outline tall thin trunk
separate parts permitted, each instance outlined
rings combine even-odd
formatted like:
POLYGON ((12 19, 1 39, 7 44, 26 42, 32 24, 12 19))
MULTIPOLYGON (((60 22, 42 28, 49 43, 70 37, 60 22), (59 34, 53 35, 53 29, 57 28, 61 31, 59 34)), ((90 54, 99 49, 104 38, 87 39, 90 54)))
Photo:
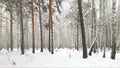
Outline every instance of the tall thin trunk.
POLYGON ((104 49, 103 58, 107 57, 106 56, 106 47, 108 43, 107 40, 108 40, 107 36, 107 31, 108 33, 107 28, 107 24, 105 28, 107 29, 105 30, 104 30, 106 33, 105 32, 106 36, 106 43, 104 43, 104 49))
POLYGON ((117 35, 116 30, 116 0, 112 0, 112 11, 113 15, 112 20, 112 46, 111 59, 115 59, 116 51, 116 33, 117 35))
MULTIPOLYGON (((28 19, 30 18, 27 17, 25 23, 24 27, 25 25, 25 31, 23 32, 25 32, 24 36, 25 40, 25 47, 28 51, 29 50, 28 39, 28 19)), ((28 14, 26 12, 27 16, 28 16, 28 14)))
POLYGON ((82 38, 83 50, 83 58, 87 58, 87 50, 86 43, 85 32, 84 23, 82 10, 82 0, 78 0, 78 5, 80 18, 80 24, 81 28, 82 38))
MULTIPOLYGON (((99 0, 99 6, 100 10, 99 15, 100 16, 99 18, 99 31, 101 34, 101 29, 100 28, 101 28, 102 18, 102 0, 99 0)), ((102 50, 101 47, 101 35, 100 35, 98 39, 98 45, 100 48, 100 50, 102 50)))
POLYGON ((2 6, 0 6, 0 51, 2 48, 2 6))
MULTIPOLYGON (((92 18, 92 30, 91 41, 93 41, 93 40, 96 36, 96 13, 94 0, 92 0, 92 15, 93 13, 92 18)), ((92 55, 93 48, 94 50, 94 54, 96 52, 97 44, 97 42, 95 41, 89 53, 89 55, 92 55)))
MULTIPOLYGON (((94 0, 93 0, 92 4, 93 3, 92 9, 93 11, 93 26, 94 24, 93 29, 93 38, 95 38, 96 34, 96 24, 97 26, 96 21, 96 13, 95 4, 94 0)), ((96 53, 97 46, 97 42, 95 42, 94 45, 94 53, 96 53)))
POLYGON ((34 11, 33 0, 32 1, 32 50, 33 48, 32 52, 35 53, 35 44, 34 31, 34 11))
POLYGON ((49 51, 53 54, 54 53, 53 44, 53 29, 52 16, 52 0, 49 0, 49 51))
POLYGON ((21 41, 20 43, 20 22, 21 24, 20 17, 20 10, 21 9, 17 8, 21 6, 18 4, 16 4, 16 8, 17 20, 17 49, 19 49, 21 41))
POLYGON ((10 37, 11 43, 10 41, 11 51, 13 51, 13 31, 12 26, 13 28, 13 23, 12 18, 13 20, 12 11, 12 6, 11 4, 10 16, 10 35, 11 39, 10 37))
POLYGON ((76 49, 79 50, 79 46, 78 48, 79 42, 79 24, 77 22, 77 44, 76 49))
MULTIPOLYGON (((119 44, 120 44, 119 42, 120 40, 119 41, 120 37, 120 26, 119 28, 120 24, 119 21, 120 23, 120 18, 119 20, 120 16, 120 11, 118 11, 117 16, 117 27, 118 33, 117 31, 118 41, 117 50, 119 50, 120 48, 119 44)), ((120 5, 118 6, 118 10, 120 10, 120 5)), ((119 5, 120 3, 120 1, 120 0, 119 1, 119 5)))
MULTIPOLYGON (((107 18, 108 22, 108 40, 109 50, 111 46, 111 30, 110 25, 111 27, 110 21, 111 23, 110 16, 110 11, 107 15, 108 19, 107 18)), ((109 2, 107 5, 107 11, 109 11, 109 2)))
POLYGON ((6 33, 5 31, 6 35, 6 42, 7 49, 9 52, 9 37, 8 38, 7 36, 9 36, 9 30, 8 26, 9 27, 7 19, 6 20, 6 33))
POLYGON ((51 50, 52 48, 51 54, 55 53, 54 52, 53 43, 53 27, 52 14, 52 0, 50 0, 50 10, 51 22, 51 26, 50 24, 51 28, 51 50))
POLYGON ((20 31, 21 35, 21 54, 24 54, 24 37, 23 26, 23 22, 22 9, 22 0, 20 0, 20 17, 21 21, 20 25, 20 29, 21 33, 20 31))
MULTIPOLYGON (((117 16, 115 17, 117 17, 116 21, 117 19, 116 26, 117 30, 116 28, 117 34, 116 34, 118 37, 115 39, 117 40, 116 47, 118 51, 120 46, 119 47, 119 32, 120 34, 119 29, 119 11, 116 12, 117 16)), ((120 9, 118 5, 118 11, 120 9)), ((120 5, 120 2, 119 3, 120 5)))
POLYGON ((51 4, 51 0, 49 0, 49 45, 48 48, 50 53, 51 51, 51 39, 50 41, 51 37, 51 17, 52 19, 51 14, 50 6, 51 4))
POLYGON ((42 21, 41 16, 41 9, 40 2, 41 4, 40 0, 38 0, 39 13, 39 17, 40 27, 41 39, 41 52, 43 52, 43 35, 42 26, 42 22, 41 19, 42 21))
POLYGON ((104 49, 103 58, 105 58, 106 47, 107 43, 107 28, 106 15, 106 11, 105 13, 106 9, 106 5, 105 7, 106 3, 106 1, 103 1, 103 16, 104 14, 103 19, 103 24, 105 24, 105 26, 103 26, 102 30, 103 28, 103 43, 104 49))

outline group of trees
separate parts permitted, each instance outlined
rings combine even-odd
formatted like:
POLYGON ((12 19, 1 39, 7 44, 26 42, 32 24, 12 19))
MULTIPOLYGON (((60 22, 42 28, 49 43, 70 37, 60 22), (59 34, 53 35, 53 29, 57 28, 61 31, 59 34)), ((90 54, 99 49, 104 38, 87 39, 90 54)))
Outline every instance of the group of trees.
POLYGON ((54 55, 54 48, 58 46, 54 46, 56 45, 60 45, 57 47, 62 47, 64 44, 64 47, 71 45, 78 50, 81 48, 83 49, 83 58, 87 58, 89 53, 91 56, 93 51, 95 53, 100 50, 103 51, 103 57, 105 57, 106 50, 107 48, 112 50, 111 54, 111 58, 115 60, 116 48, 120 49, 119 48, 119 37, 116 36, 119 36, 119 11, 117 14, 117 12, 120 8, 120 6, 117 6, 116 2, 118 1, 116 0, 108 0, 108 2, 103 0, 87 0, 85 3, 84 0, 70 0, 70 5, 62 0, 0 0, 0 45, 0 50, 4 47, 4 43, 3 45, 4 40, 3 39, 2 41, 3 33, 8 37, 5 41, 6 45, 8 45, 6 47, 9 51, 9 47, 10 48, 12 52, 14 47, 14 38, 16 38, 16 37, 14 37, 15 28, 12 27, 17 25, 16 34, 17 34, 17 41, 16 45, 18 49, 21 48, 21 54, 25 54, 25 49, 29 49, 30 47, 29 43, 30 44, 32 44, 31 49, 32 47, 32 52, 35 53, 35 49, 38 49, 39 46, 41 49, 40 51, 43 52, 43 47, 44 49, 46 45, 50 53, 54 55), (65 8, 67 12, 67 8, 72 9, 68 13, 67 15, 65 11, 63 14, 62 9, 65 7, 65 8), (8 15, 4 15, 2 7, 6 8, 5 9, 5 14, 9 14, 8 15), (40 43, 38 47, 36 43, 36 39, 37 37, 37 42, 41 42, 40 43), (69 24, 65 25, 66 19, 69 24), (88 54, 87 51, 88 47, 90 50, 88 54), (65 4, 69 5, 68 6, 68 7, 63 6, 65 4), (59 27, 54 24, 58 23, 59 27), (31 20, 31 24, 29 24, 29 20, 31 20), (69 37, 73 36, 73 38, 72 39, 69 37), (64 32, 65 29, 68 32, 64 32), (66 41, 70 39, 72 41, 66 41), (65 36, 69 36, 65 38, 64 39, 65 36), (78 3, 75 6, 74 4, 78 3), (3 23, 6 22, 6 25, 3 23), (63 18, 65 18, 64 22, 63 18), (99 8, 96 7, 100 6, 99 7, 99 8), (13 24, 17 23, 16 24, 16 25, 13 24), (31 33, 31 34, 28 33, 32 32, 31 33), (37 24, 35 23, 38 22, 37 24), (63 28, 65 27, 66 29, 63 28), (4 30, 5 32, 2 31, 4 30), (58 32, 61 31, 60 33, 58 32), (65 34, 64 36, 62 35, 65 34))

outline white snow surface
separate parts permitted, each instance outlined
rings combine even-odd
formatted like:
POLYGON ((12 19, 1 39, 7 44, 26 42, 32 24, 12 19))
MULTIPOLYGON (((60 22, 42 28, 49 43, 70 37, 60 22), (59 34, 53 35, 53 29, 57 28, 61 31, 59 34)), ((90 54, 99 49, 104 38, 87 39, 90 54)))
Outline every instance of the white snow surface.
POLYGON ((27 67, 74 67, 72 68, 77 67, 82 67, 80 68, 85 67, 106 67, 111 68, 120 67, 120 53, 117 53, 116 55, 116 59, 114 60, 113 61, 110 57, 110 51, 106 53, 106 58, 102 58, 103 54, 102 52, 100 53, 93 54, 93 55, 88 57, 87 59, 83 59, 82 56, 82 50, 76 51, 78 50, 73 49, 69 49, 65 48, 66 49, 55 49, 55 53, 52 55, 46 48, 42 54, 40 51, 41 50, 36 50, 36 53, 34 54, 33 55, 32 50, 27 50, 24 55, 22 55, 19 53, 21 52, 16 49, 15 48, 13 52, 8 52, 7 50, 3 49, 2 50, 1 52, 0 50, 0 68, 4 68, 6 67, 11 68, 9 67, 13 68, 20 67, 20 68, 27 67))

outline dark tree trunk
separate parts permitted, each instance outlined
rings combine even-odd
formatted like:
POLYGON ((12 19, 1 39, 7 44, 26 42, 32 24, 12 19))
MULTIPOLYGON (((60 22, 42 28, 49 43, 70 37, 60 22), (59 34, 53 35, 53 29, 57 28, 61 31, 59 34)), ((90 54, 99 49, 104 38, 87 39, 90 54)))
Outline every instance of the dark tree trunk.
POLYGON ((21 21, 20 25, 21 37, 21 54, 24 54, 24 39, 23 26, 23 22, 22 9, 22 0, 20 0, 20 17, 21 21))
POLYGON ((85 31, 83 18, 82 7, 82 0, 78 0, 78 5, 80 18, 80 24, 81 28, 82 38, 83 50, 83 58, 87 58, 87 49, 86 44, 85 31))
MULTIPOLYGON (((51 20, 51 50, 52 48, 51 54, 54 54, 54 50, 53 43, 53 22, 51 20)), ((51 7, 51 9, 52 9, 52 8, 51 7)))
POLYGON ((13 20, 12 13, 12 6, 11 4, 10 16, 10 43, 11 51, 13 51, 13 28, 12 30, 13 24, 12 26, 13 23, 12 18, 13 20))
POLYGON ((106 56, 106 51, 107 41, 107 24, 105 28, 104 27, 104 32, 106 32, 105 35, 106 33, 106 43, 104 43, 104 49, 103 58, 107 57, 106 56), (106 27, 106 31, 105 29, 106 27))
POLYGON ((79 50, 79 46, 78 48, 79 42, 79 24, 77 24, 77 44, 76 49, 79 50))
POLYGON ((111 0, 113 1, 112 8, 113 12, 112 10, 113 16, 113 17, 112 20, 113 18, 112 25, 112 46, 111 59, 115 59, 116 51, 116 0, 111 0))
POLYGON ((49 0, 49 44, 48 49, 50 53, 51 51, 51 22, 52 20, 51 17, 52 19, 51 14, 51 10, 50 6, 51 4, 51 0, 49 0))
POLYGON ((54 53, 53 44, 53 28, 52 15, 52 0, 49 0, 49 53, 50 51, 52 55, 54 53))
POLYGON ((39 13, 39 17, 40 27, 41 39, 41 52, 43 52, 43 35, 42 26, 42 22, 41 19, 42 21, 41 16, 41 7, 40 2, 41 4, 40 0, 38 0, 39 13))

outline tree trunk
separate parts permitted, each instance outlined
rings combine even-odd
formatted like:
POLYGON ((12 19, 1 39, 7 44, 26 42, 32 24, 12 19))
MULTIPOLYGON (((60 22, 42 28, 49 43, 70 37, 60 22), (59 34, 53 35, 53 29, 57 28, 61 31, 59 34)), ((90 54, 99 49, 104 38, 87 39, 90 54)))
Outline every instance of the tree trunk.
MULTIPOLYGON (((53 41, 53 22, 51 20, 51 46, 52 50, 51 54, 54 54, 54 49, 53 44, 54 46, 53 41)), ((52 9, 52 8, 51 7, 51 9, 52 9)))
POLYGON ((85 32, 84 23, 82 10, 82 0, 78 0, 78 5, 80 18, 80 24, 81 28, 82 38, 83 50, 83 58, 87 58, 87 50, 86 43, 85 32))
MULTIPOLYGON (((120 26, 119 28, 120 24, 119 21, 120 23, 120 18, 119 20, 120 16, 120 11, 118 11, 117 16, 117 29, 118 33, 117 31, 118 41, 117 46, 117 50, 120 50, 120 39, 119 41, 120 37, 120 26)), ((120 5, 118 6, 118 10, 120 10, 120 5)), ((120 0, 119 1, 119 5, 120 3, 120 1, 120 0)))
POLYGON ((99 37, 99 32, 97 36, 96 34, 96 36, 92 42, 91 45, 89 53, 90 57, 92 55, 92 51, 94 47, 95 42, 96 42, 98 35, 99 37))
POLYGON ((41 37, 40 36, 41 39, 41 52, 43 52, 43 36, 42 25, 41 12, 41 7, 40 2, 41 4, 40 0, 38 0, 39 13, 39 17, 40 27, 40 31, 41 35, 40 33, 41 37))
POLYGON ((21 31, 20 26, 20 22, 21 24, 20 17, 21 19, 20 14, 20 10, 21 9, 17 8, 21 6, 18 4, 16 4, 16 8, 17 20, 17 49, 19 49, 21 44, 20 39, 20 29, 21 31))
POLYGON ((106 9, 106 5, 105 7, 106 3, 106 1, 102 1, 103 5, 103 16, 104 14, 102 21, 103 19, 103 25, 104 23, 103 28, 103 33, 102 31, 103 35, 103 45, 104 49, 103 58, 105 58, 106 47, 107 43, 107 28, 106 15, 106 11, 105 13, 106 9))
MULTIPOLYGON (((25 45, 25 49, 29 50, 28 39, 28 19, 30 18, 26 17, 25 21, 26 19, 24 26, 25 26, 24 29, 24 33, 25 31, 24 36, 24 40, 25 44, 24 42, 25 45)), ((28 17, 27 11, 26 14, 28 17)))
POLYGON ((20 31, 21 35, 21 54, 24 54, 24 37, 23 26, 23 22, 22 9, 22 0, 20 0, 20 17, 21 21, 20 25, 20 29, 21 33, 20 31))
POLYGON ((34 31, 34 11, 33 0, 32 1, 32 53, 35 53, 35 44, 34 31))
MULTIPOLYGON (((96 12, 94 0, 92 0, 92 8, 93 20, 93 25, 92 23, 93 27, 93 40, 96 36, 96 12)), ((93 52, 96 53, 97 43, 96 41, 93 45, 95 45, 93 47, 94 51, 93 52)), ((92 52, 90 53, 92 54, 92 52)))
POLYGON ((77 44, 76 49, 79 50, 79 46, 78 48, 79 42, 79 24, 77 22, 77 44))
POLYGON ((115 59, 116 51, 116 0, 112 0, 112 11, 113 15, 112 20, 112 46, 111 59, 115 59))
MULTIPOLYGON (((99 22, 99 32, 101 33, 102 30, 100 29, 102 24, 102 0, 98 0, 100 1, 99 4, 100 11, 99 16, 100 16, 99 19, 100 19, 99 22)), ((100 35, 98 41, 99 39, 98 43, 99 41, 99 46, 101 51, 102 51, 102 47, 101 43, 102 39, 101 41, 102 37, 102 35, 100 35)))
POLYGON ((48 48, 50 53, 51 51, 51 39, 50 41, 51 37, 51 17, 52 19, 51 14, 51 10, 50 6, 51 4, 51 0, 49 0, 49 45, 48 48))
POLYGON ((49 50, 51 53, 52 55, 54 53, 53 44, 53 29, 52 16, 52 0, 49 0, 49 50))
POLYGON ((10 43, 11 51, 13 51, 13 31, 12 26, 13 28, 13 23, 12 18, 13 20, 12 13, 12 6, 11 4, 10 15, 10 35, 11 39, 10 37, 11 42, 10 43))
POLYGON ((0 51, 2 48, 2 6, 0 6, 0 51))
POLYGON ((8 29, 9 25, 7 21, 7 18, 6 20, 6 34, 5 32, 6 36, 5 34, 6 38, 6 44, 8 52, 9 50, 9 40, 10 42, 8 35, 9 37, 9 27, 8 29))

